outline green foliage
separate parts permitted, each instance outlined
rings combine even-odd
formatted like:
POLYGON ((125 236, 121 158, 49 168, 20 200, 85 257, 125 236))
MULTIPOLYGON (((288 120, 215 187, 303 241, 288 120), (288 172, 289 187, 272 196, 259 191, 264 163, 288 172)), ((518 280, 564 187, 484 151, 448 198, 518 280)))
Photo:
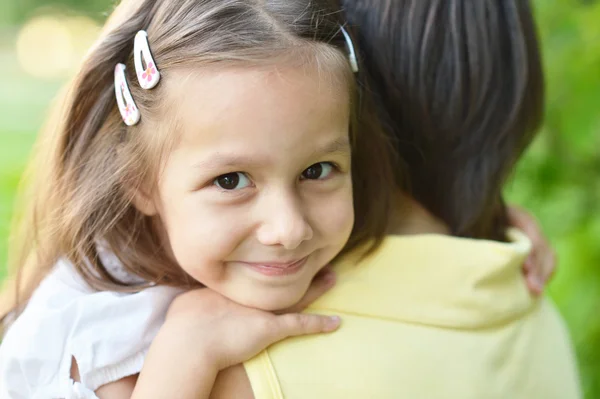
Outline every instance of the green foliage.
POLYGON ((53 8, 64 11, 71 11, 76 13, 85 14, 100 21, 105 18, 112 5, 118 1, 102 0, 57 0, 53 1, 43 0, 4 0, 5 5, 0 5, 0 7, 6 7, 6 12, 5 17, 8 22, 19 23, 30 17, 41 9, 49 8, 53 8))
POLYGON ((600 140, 600 2, 564 0, 540 0, 535 2, 538 22, 542 42, 547 84, 547 108, 544 128, 520 164, 514 180, 508 187, 509 199, 522 204, 536 214, 556 248, 559 256, 559 269, 550 291, 568 324, 575 343, 580 363, 586 399, 600 398, 600 140))

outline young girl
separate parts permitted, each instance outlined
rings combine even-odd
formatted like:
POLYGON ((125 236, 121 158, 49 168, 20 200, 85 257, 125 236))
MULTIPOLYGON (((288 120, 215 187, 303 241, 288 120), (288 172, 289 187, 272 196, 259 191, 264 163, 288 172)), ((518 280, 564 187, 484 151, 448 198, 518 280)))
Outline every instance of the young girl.
MULTIPOLYGON (((164 317, 173 298, 183 290, 204 286, 246 307, 279 312, 296 304, 305 296, 313 278, 342 250, 380 239, 385 230, 391 175, 384 142, 376 127, 368 123, 368 98, 358 98, 355 81, 356 66, 353 45, 338 12, 327 1, 147 0, 127 5, 133 11, 107 32, 93 49, 74 82, 71 99, 66 103, 64 125, 41 147, 49 162, 35 165, 40 177, 26 226, 25 247, 19 262, 36 276, 48 274, 30 298, 20 296, 18 305, 28 305, 8 330, 0 349, 1 397, 20 398, 90 397, 110 395, 97 388, 140 372, 154 337, 160 332, 148 358, 177 362, 173 356, 159 357, 175 345, 186 345, 204 355, 176 366, 196 370, 208 362, 206 389, 210 392, 212 371, 246 360, 272 342, 289 335, 332 331, 340 319, 306 315, 276 316, 270 313, 248 310, 256 328, 247 325, 242 335, 233 322, 197 326, 212 331, 199 341, 187 342, 182 334, 168 335, 181 325, 179 317, 164 317)), ((162 388, 173 398, 177 382, 162 385, 152 374, 153 361, 149 361, 136 388, 136 396, 159 397, 162 388)), ((201 307, 210 313, 210 301, 201 307)))

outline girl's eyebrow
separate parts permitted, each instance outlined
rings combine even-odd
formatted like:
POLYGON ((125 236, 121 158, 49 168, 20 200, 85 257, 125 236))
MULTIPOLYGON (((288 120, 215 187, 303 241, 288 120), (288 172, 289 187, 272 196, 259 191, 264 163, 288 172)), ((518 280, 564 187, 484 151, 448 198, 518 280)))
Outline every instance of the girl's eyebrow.
MULTIPOLYGON (((263 162, 258 161, 256 157, 251 157, 244 154, 233 154, 223 153, 219 152, 203 160, 194 163, 193 167, 205 170, 209 170, 223 168, 245 166, 243 167, 254 166, 263 163, 263 162)), ((350 144, 348 137, 339 138, 324 145, 316 149, 312 152, 311 157, 335 154, 344 155, 348 155, 351 153, 350 144)))
POLYGON ((346 135, 345 137, 337 139, 317 149, 313 152, 313 156, 318 155, 322 155, 337 154, 344 155, 352 153, 351 152, 349 139, 346 135))
POLYGON ((256 159, 245 155, 221 153, 217 153, 205 159, 197 162, 192 167, 206 170, 210 170, 215 169, 232 167, 237 166, 246 166, 253 165, 257 164, 256 159))

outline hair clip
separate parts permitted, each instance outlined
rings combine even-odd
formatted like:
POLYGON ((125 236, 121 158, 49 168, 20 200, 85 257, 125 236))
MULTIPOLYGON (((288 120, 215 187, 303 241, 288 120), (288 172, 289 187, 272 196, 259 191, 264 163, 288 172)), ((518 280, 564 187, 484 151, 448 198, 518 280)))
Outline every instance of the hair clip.
POLYGON ((154 88, 160 80, 160 73, 153 58, 150 50, 146 31, 141 30, 135 35, 134 46, 134 61, 136 72, 140 86, 144 89, 148 90, 154 88))
POLYGON ((120 63, 115 66, 114 77, 115 94, 119 110, 124 121, 129 126, 136 125, 140 119, 140 113, 134 101, 128 85, 125 73, 126 67, 124 64, 120 63))
POLYGON ((344 36, 346 41, 346 45, 349 55, 349 60, 352 70, 355 74, 359 72, 358 60, 357 59, 354 45, 350 36, 344 27, 345 26, 340 26, 340 28, 344 36))

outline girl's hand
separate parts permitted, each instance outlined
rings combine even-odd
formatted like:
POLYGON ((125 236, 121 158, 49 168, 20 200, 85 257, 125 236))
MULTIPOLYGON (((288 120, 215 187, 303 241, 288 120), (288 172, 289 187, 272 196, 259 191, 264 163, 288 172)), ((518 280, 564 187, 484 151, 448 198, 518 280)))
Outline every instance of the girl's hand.
POLYGON ((204 355, 209 357, 217 368, 221 370, 248 360, 272 344, 291 336, 321 333, 334 331, 339 325, 340 319, 336 317, 296 313, 290 313, 279 315, 260 310, 244 307, 208 289, 200 289, 183 294, 175 300, 169 311, 166 323, 181 329, 178 340, 190 339, 190 345, 198 345, 200 338, 205 351, 204 355))
MULTIPOLYGON (((288 337, 329 332, 336 330, 340 323, 340 318, 310 314, 290 313, 279 315, 242 306, 208 289, 204 288, 184 293, 175 299, 170 308, 164 324, 151 347, 139 377, 132 397, 137 398, 208 398, 218 372, 231 366, 245 362, 272 344, 288 337)), ((325 273, 313 281, 312 287, 301 302, 301 306, 306 306, 332 286, 334 279, 330 274, 325 273)))
POLYGON ((510 224, 524 232, 532 242, 532 250, 529 256, 524 263, 523 270, 528 287, 533 294, 539 295, 543 292, 546 285, 553 275, 555 271, 557 262, 555 252, 548 242, 534 217, 526 211, 521 208, 514 206, 508 207, 508 215, 510 224))

